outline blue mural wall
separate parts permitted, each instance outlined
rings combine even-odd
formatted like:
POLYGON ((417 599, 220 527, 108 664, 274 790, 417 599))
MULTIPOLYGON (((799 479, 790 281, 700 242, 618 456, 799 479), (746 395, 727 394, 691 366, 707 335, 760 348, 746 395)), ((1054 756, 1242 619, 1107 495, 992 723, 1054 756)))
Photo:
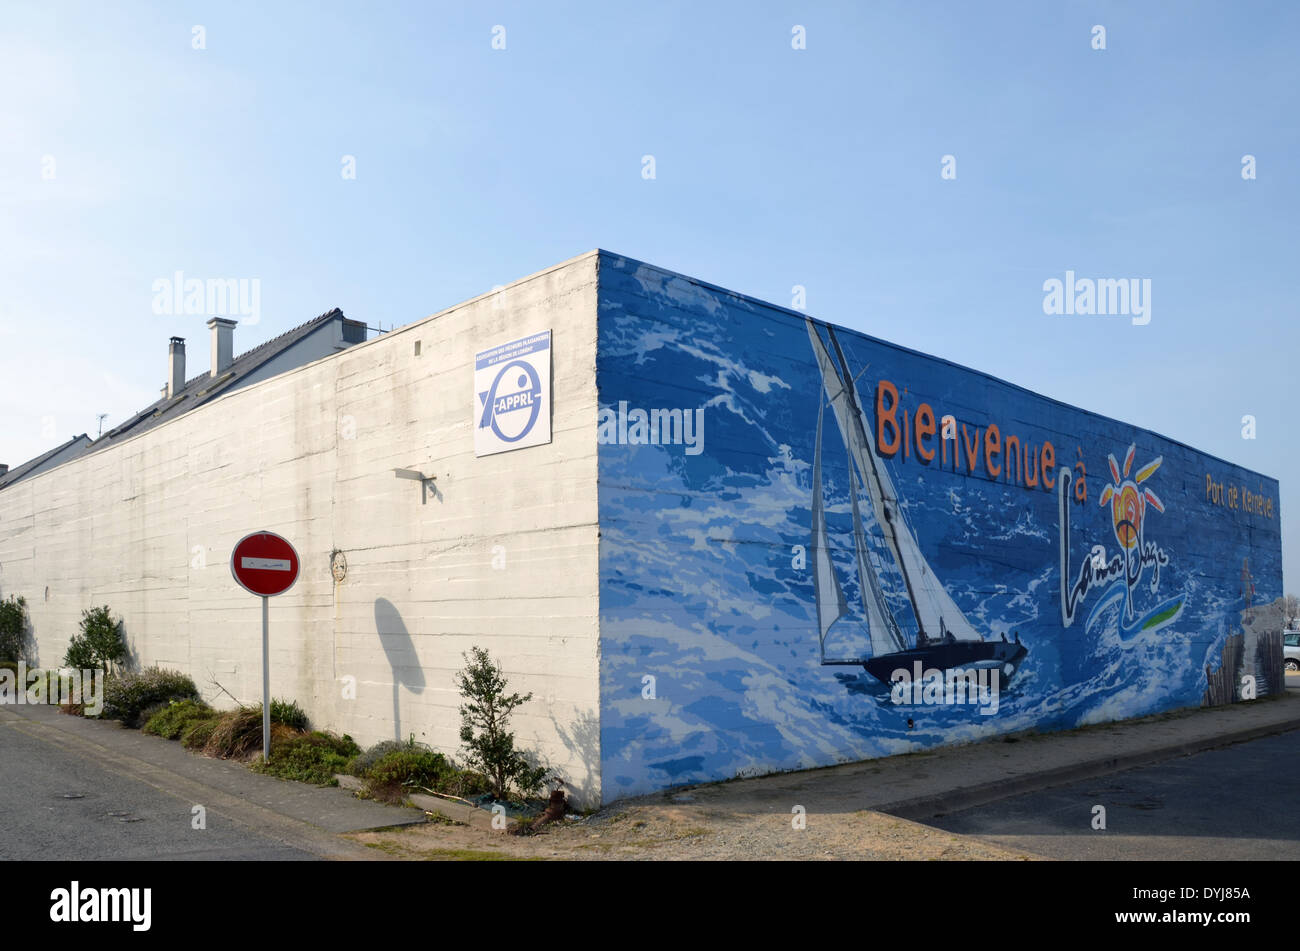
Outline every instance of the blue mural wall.
POLYGON ((1277 482, 1146 431, 1044 398, 997 379, 625 258, 602 254, 598 280, 599 469, 602 783, 606 801, 675 785, 862 759, 1029 728, 1055 729, 1237 699, 1282 688, 1280 641, 1251 617, 1282 594, 1277 482), (941 689, 949 670, 976 672, 968 696, 941 689))

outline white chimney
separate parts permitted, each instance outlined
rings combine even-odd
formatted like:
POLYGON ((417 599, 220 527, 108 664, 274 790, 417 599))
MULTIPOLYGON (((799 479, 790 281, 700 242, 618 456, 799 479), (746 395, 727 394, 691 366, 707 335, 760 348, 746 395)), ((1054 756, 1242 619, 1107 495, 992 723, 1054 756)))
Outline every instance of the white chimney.
POLYGON ((169 343, 167 398, 174 398, 185 386, 185 343, 183 338, 172 336, 169 343))
POLYGON ((214 379, 226 371, 233 361, 233 331, 238 321, 217 317, 213 317, 206 322, 211 332, 211 375, 214 379))

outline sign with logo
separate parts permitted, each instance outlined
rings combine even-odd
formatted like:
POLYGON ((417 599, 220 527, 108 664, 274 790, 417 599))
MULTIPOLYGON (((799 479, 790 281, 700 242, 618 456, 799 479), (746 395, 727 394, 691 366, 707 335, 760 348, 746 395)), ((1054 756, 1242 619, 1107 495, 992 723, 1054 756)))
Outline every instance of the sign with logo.
POLYGON ((549 443, 551 439, 551 330, 546 330, 478 353, 475 360, 474 391, 475 455, 482 456, 549 443))

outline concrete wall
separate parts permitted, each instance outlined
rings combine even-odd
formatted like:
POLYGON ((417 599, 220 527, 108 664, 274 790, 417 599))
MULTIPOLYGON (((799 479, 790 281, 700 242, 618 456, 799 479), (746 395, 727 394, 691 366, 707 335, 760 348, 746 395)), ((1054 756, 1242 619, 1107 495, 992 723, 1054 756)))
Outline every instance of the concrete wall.
POLYGON ((211 702, 227 703, 214 681, 247 703, 260 699, 260 601, 234 584, 227 561, 233 544, 258 528, 278 532, 294 542, 304 565, 296 588, 271 602, 272 694, 299 700, 316 725, 352 734, 361 744, 411 735, 451 754, 458 752, 459 698, 452 680, 470 646, 485 646, 504 667, 513 687, 536 696, 515 715, 518 739, 561 772, 585 802, 599 798, 596 450, 595 431, 596 256, 585 255, 415 324, 237 392, 140 436, 21 483, 0 495, 0 595, 26 595, 42 665, 58 665, 84 607, 106 603, 121 617, 137 662, 188 671, 211 702), (554 402, 552 444, 482 458, 474 457, 472 371, 475 352, 547 327, 553 330, 554 402), (422 506, 419 483, 393 477, 399 466, 436 475, 437 496, 422 506), (347 557, 347 579, 336 584, 330 570, 335 550, 347 557), (346 677, 356 677, 357 699, 344 699, 346 677))
POLYGON ((1280 643, 1258 610, 1282 595, 1278 483, 1140 428, 1056 402, 984 374, 837 327, 833 332, 858 391, 862 427, 874 439, 850 472, 845 427, 833 405, 844 386, 818 361, 817 346, 833 350, 831 329, 799 314, 612 254, 601 259, 598 364, 600 443, 602 776, 607 799, 675 785, 882 756, 1030 728, 1064 728, 1185 706, 1245 699, 1242 676, 1253 676, 1258 693, 1282 689, 1280 643), (860 570, 852 509, 856 479, 864 554, 908 650, 918 643, 915 604, 944 604, 941 616, 976 665, 976 651, 1013 651, 1017 636, 1028 649, 1007 674, 997 705, 900 701, 864 664, 827 664, 822 661, 884 658, 911 673, 911 659, 877 645, 867 602, 877 603, 860 570), (879 512, 873 510, 866 469, 889 474, 888 517, 914 534, 924 565, 913 564, 909 582, 891 561, 879 512), (697 445, 644 438, 633 415, 665 410, 703 414, 703 441, 697 445), (819 617, 815 487, 823 492, 828 563, 820 582, 836 577, 844 594, 843 616, 829 597, 819 617), (1124 482, 1123 501, 1154 493, 1127 521, 1138 528, 1134 539, 1105 487, 1124 482), (1075 591, 1097 548, 1106 567, 1075 591), (938 429, 943 415, 954 417, 954 439, 944 442, 938 429), (819 418, 823 440, 821 478, 815 476, 819 418))

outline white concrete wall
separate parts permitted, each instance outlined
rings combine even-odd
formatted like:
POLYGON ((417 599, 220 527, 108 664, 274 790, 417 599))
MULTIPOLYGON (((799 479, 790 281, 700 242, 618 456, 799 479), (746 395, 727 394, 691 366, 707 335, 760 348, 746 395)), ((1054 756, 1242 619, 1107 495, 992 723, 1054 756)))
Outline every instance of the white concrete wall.
POLYGON ((26 595, 42 664, 58 665, 84 608, 103 603, 122 616, 137 662, 188 671, 211 702, 228 705, 213 680, 247 703, 260 700, 260 601, 234 584, 227 564, 232 545, 250 530, 274 530, 293 541, 304 563, 296 588, 271 602, 272 693, 299 701, 317 726, 351 734, 361 744, 410 735, 448 753, 458 754, 459 698, 453 678, 470 646, 485 646, 504 667, 513 688, 536 696, 515 715, 517 738, 563 774, 583 804, 599 801, 598 566, 595 354, 597 257, 590 253, 418 323, 235 393, 131 440, 35 477, 0 493, 0 596, 26 595), (474 457, 472 368, 476 351, 549 327, 553 332, 553 442, 547 445, 481 458, 474 457), (421 506, 419 483, 395 478, 397 466, 436 474, 438 497, 421 506), (335 548, 347 555, 348 578, 335 585, 329 563, 335 548), (356 700, 342 697, 346 676, 357 678, 356 700), (492 568, 493 546, 504 548, 505 570, 492 568))

